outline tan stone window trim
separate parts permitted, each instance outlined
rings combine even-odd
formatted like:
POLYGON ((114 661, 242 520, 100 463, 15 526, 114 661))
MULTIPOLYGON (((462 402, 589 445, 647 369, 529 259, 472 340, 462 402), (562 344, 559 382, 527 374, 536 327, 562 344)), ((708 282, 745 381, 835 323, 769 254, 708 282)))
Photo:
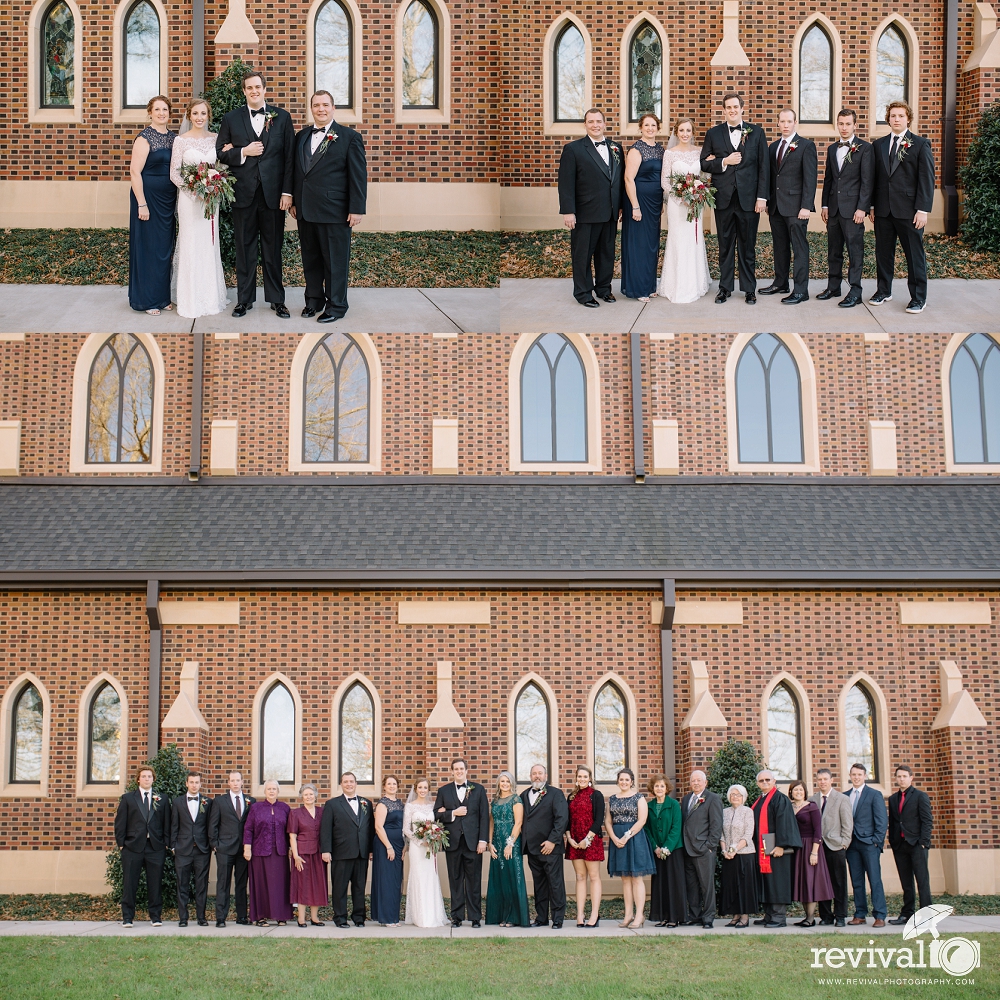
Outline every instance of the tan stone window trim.
POLYGON ((0 791, 0 798, 45 798, 48 792, 49 746, 52 711, 50 699, 45 686, 35 674, 27 672, 17 677, 8 687, 0 703, 0 791), (36 782, 14 782, 10 780, 14 731, 13 709, 22 693, 29 685, 34 687, 41 699, 43 711, 40 781, 36 782))

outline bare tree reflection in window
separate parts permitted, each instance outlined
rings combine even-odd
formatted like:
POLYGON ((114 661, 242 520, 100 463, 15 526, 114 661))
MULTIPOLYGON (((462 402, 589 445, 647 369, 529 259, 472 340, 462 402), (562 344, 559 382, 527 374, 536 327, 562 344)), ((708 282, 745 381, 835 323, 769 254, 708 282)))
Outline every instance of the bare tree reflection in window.
POLYGON ((662 44, 658 33, 645 21, 633 35, 629 55, 630 81, 630 121, 636 122, 641 114, 653 112, 658 118, 662 117, 662 44))
POLYGON ((402 74, 403 104, 404 108, 438 107, 438 29, 437 20, 429 6, 420 0, 414 0, 405 11, 402 24, 402 74))
POLYGON ((261 710, 261 726, 260 783, 273 779, 281 784, 295 784, 294 762, 295 758, 295 707, 290 691, 279 682, 272 686, 265 697, 261 710))
POLYGON ((624 699, 616 686, 609 682, 601 688, 594 703, 594 781, 599 782, 615 782, 620 769, 627 766, 627 713, 624 699))
POLYGON ((121 703, 118 693, 110 683, 104 683, 92 697, 89 714, 88 755, 88 782, 115 784, 120 781, 121 724, 122 720, 121 703))
POLYGON ((347 334, 333 333, 326 336, 315 348, 306 366, 304 406, 303 462, 367 462, 369 453, 369 372, 367 362, 360 347, 354 339, 347 334))
POLYGON ((555 44, 553 65, 554 75, 554 121, 584 121, 586 85, 586 48, 582 34, 574 24, 568 22, 558 36, 555 44))
POLYGON ((815 22, 806 32, 800 44, 799 61, 799 117, 802 123, 832 123, 833 79, 833 45, 824 28, 815 22))
POLYGON ((955 355, 950 370, 950 390, 952 417, 952 428, 955 463, 1000 463, 1000 344, 989 335, 974 332, 964 340, 955 355))
POLYGON ((314 68, 315 89, 330 91, 336 107, 349 107, 352 103, 352 84, 353 42, 351 21, 346 9, 338 0, 328 0, 316 15, 314 40, 315 62, 314 68))
POLYGON ((88 463, 149 463, 151 459, 152 421, 154 382, 152 363, 146 349, 133 334, 115 334, 110 336, 97 354, 91 367, 88 388, 87 458, 88 463))
POLYGON ((126 18, 125 35, 125 106, 132 108, 145 107, 149 100, 160 93, 160 26, 158 17, 153 5, 146 0, 141 0, 132 7, 126 18))
POLYGON ((340 772, 352 771, 360 784, 374 784, 374 705, 370 694, 363 684, 355 683, 340 702, 340 772))
POLYGON ((739 462, 750 463, 800 463, 804 462, 800 378, 796 362, 786 345, 774 334, 762 333, 755 336, 744 349, 737 364, 735 382, 739 462))
POLYGON ((768 766, 774 773, 778 781, 790 781, 800 778, 800 724, 798 703, 790 689, 785 684, 779 684, 771 694, 768 701, 767 718, 768 740, 768 766))
POLYGON ((11 713, 12 733, 9 778, 10 783, 37 783, 41 781, 43 722, 43 704, 40 694, 33 684, 28 684, 19 693, 11 713))
POLYGON ((517 697, 515 708, 515 763, 516 781, 521 782, 530 782, 530 769, 535 764, 542 764, 551 772, 549 757, 549 706, 543 693, 535 684, 531 683, 524 687, 517 697))
POLYGON ((881 122, 886 120, 886 106, 893 101, 908 101, 908 46, 901 30, 894 24, 887 27, 879 39, 876 49, 876 120, 881 122))
POLYGON ((864 764, 867 769, 868 781, 878 782, 876 751, 875 712, 873 700, 868 692, 860 684, 855 684, 848 693, 845 702, 845 722, 846 756, 850 764, 857 762, 864 764))

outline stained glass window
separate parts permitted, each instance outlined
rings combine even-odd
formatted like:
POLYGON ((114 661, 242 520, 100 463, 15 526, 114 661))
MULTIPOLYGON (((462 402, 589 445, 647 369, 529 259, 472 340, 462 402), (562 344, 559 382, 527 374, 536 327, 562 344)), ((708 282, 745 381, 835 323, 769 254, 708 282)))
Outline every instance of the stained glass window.
POLYGON ((73 107, 75 96, 75 33, 76 27, 72 11, 63 0, 58 0, 47 9, 42 21, 42 42, 43 56, 41 70, 42 76, 42 107, 73 107))
POLYGON ((651 112, 662 119, 662 92, 663 56, 661 39, 652 26, 644 22, 633 35, 629 53, 630 81, 630 121, 637 122, 641 114, 651 112))

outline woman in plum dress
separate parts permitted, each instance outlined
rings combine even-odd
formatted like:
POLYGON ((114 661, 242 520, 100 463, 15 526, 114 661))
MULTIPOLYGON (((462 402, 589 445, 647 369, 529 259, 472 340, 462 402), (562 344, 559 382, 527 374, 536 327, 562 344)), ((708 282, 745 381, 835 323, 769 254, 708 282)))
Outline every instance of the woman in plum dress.
POLYGON ((568 849, 567 858, 572 862, 576 877, 577 926, 598 927, 602 892, 600 864, 604 859, 603 827, 605 812, 605 802, 603 794, 593 786, 593 774, 589 767, 580 765, 576 773, 576 787, 568 795, 569 825, 566 836, 568 849), (590 920, 584 920, 588 881, 590 886, 591 904, 590 920))
POLYGON ((834 899, 834 893, 822 845, 822 815, 819 806, 814 802, 808 801, 806 787, 800 779, 789 784, 788 795, 792 802, 802 842, 802 849, 795 850, 792 899, 801 902, 805 911, 805 918, 796 924, 802 927, 813 927, 816 923, 816 913, 819 901, 834 899))
POLYGON ((641 136, 627 152, 624 179, 628 203, 623 206, 621 248, 621 291, 624 296, 646 302, 657 293, 657 267, 659 256, 661 221, 664 194, 661 185, 661 169, 664 157, 664 147, 655 141, 661 122, 652 112, 641 115, 639 126, 641 136))
POLYGON ((327 867, 321 856, 319 843, 321 814, 317 807, 317 788, 311 784, 304 784, 299 792, 303 804, 290 812, 287 823, 287 830, 292 860, 290 876, 290 899, 297 907, 297 922, 299 927, 306 927, 305 917, 306 907, 310 908, 311 926, 325 926, 319 919, 319 907, 327 905, 327 867))
POLYGON ((281 927, 292 917, 290 898, 290 873, 287 829, 290 806, 278 800, 279 786, 277 781, 269 780, 264 785, 265 799, 250 805, 244 830, 244 856, 250 863, 248 895, 250 920, 260 926, 267 926, 272 918, 281 927))

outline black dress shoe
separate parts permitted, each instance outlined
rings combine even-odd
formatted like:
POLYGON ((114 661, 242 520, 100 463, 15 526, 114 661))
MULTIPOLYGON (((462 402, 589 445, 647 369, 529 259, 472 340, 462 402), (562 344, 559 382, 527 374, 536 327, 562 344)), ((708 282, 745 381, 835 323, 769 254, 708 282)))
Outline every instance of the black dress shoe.
POLYGON ((605 295, 599 296, 602 300, 606 302, 611 303, 616 301, 616 297, 610 292, 605 295))
POLYGON ((722 304, 726 302, 731 293, 729 290, 724 289, 720 289, 715 298, 715 303, 722 304))
POLYGON ((900 915, 899 917, 887 920, 887 923, 895 925, 904 925, 911 919, 907 916, 900 915))
POLYGON ((551 925, 552 929, 561 929, 563 925, 562 921, 557 922, 553 921, 551 925))
POLYGON ((766 921, 763 925, 767 928, 783 928, 787 926, 786 921, 776 921, 772 920, 770 921, 766 921))
POLYGON ((349 924, 345 921, 343 922, 339 922, 335 923, 335 926, 339 928, 344 929, 348 928, 349 924))
POLYGON ((834 918, 822 918, 820 921, 821 925, 829 926, 834 924, 834 918))
POLYGON ((782 286, 772 283, 772 284, 763 288, 759 289, 760 294, 766 295, 770 295, 782 293, 787 294, 790 290, 788 286, 782 286))
POLYGON ((251 921, 247 918, 238 918, 236 922, 239 925, 249 926, 251 921))
POLYGON ((209 921, 205 919, 199 919, 197 922, 198 926, 209 926, 209 921))
POLYGON ((475 929, 479 929, 482 923, 478 920, 473 920, 471 926, 475 929))
POLYGON ((536 920, 532 922, 530 926, 541 927, 548 927, 548 921, 540 921, 536 919, 536 920))
POLYGON ((187 927, 188 925, 188 921, 186 920, 179 920, 178 923, 178 927, 187 927))
POLYGON ((838 307, 850 308, 861 304, 862 300, 861 296, 851 295, 850 294, 838 303, 838 307))
POLYGON ((816 296, 817 300, 824 301, 834 298, 840 295, 840 290, 839 288, 835 290, 831 288, 827 288, 816 296))
POLYGON ((757 300, 754 292, 747 292, 745 298, 746 304, 756 304, 757 300))
POLYGON ((810 296, 806 293, 793 293, 781 299, 782 304, 799 304, 808 300, 810 296))
POLYGON ((226 926, 226 921, 224 920, 217 920, 216 923, 216 927, 219 928, 225 928, 226 926))
POLYGON ((702 924, 703 929, 714 929, 714 922, 707 922, 707 921, 702 924))
POLYGON ((760 919, 755 919, 752 923, 756 926, 762 926, 766 925, 769 921, 765 918, 760 919))
POLYGON ((592 308, 597 308, 600 304, 597 300, 593 298, 579 303, 585 307, 592 308))
POLYGON ((317 310, 311 307, 307 306, 302 309, 301 316, 304 318, 311 318, 315 316, 317 312, 317 310))
POLYGON ((271 308, 279 318, 291 318, 288 310, 284 303, 272 303, 271 308))
POLYGON ((322 323, 328 323, 333 322, 342 318, 344 314, 339 314, 325 311, 317 317, 317 322, 322 323))
POLYGON ((836 927, 844 927, 846 924, 845 918, 840 917, 835 919, 834 923, 836 927))
POLYGON ((452 927, 458 928, 457 927, 462 927, 463 921, 461 920, 454 920, 454 918, 451 922, 452 927))
POLYGON ((247 312, 253 308, 253 303, 248 304, 240 303, 233 309, 232 316, 237 318, 241 318, 246 315, 247 312))

